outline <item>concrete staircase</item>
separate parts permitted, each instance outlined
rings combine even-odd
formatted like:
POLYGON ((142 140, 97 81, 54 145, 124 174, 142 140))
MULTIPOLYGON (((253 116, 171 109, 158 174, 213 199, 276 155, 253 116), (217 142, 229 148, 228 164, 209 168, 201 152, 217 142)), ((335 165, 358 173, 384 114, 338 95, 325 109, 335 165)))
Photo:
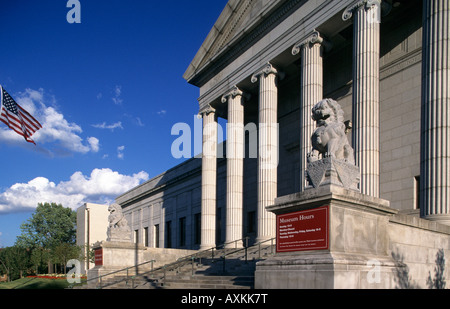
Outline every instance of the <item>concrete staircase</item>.
MULTIPOLYGON (((228 249, 215 250, 215 258, 210 257, 210 252, 204 254, 204 256, 199 256, 194 259, 184 259, 179 262, 170 264, 150 272, 128 277, 124 275, 108 276, 102 278, 101 288, 104 289, 254 289, 254 275, 257 262, 263 259, 274 252, 270 246, 254 246, 247 249, 247 256, 244 250, 228 249)), ((73 288, 100 288, 92 284, 86 285, 73 288)))
POLYGON ((226 271, 223 273, 223 261, 210 261, 195 265, 185 265, 179 269, 168 272, 164 276, 163 271, 149 276, 141 276, 141 282, 134 288, 141 289, 250 289, 254 287, 254 274, 256 261, 249 261, 246 263, 241 260, 226 260, 226 271), (144 283, 142 279, 147 280, 144 283))

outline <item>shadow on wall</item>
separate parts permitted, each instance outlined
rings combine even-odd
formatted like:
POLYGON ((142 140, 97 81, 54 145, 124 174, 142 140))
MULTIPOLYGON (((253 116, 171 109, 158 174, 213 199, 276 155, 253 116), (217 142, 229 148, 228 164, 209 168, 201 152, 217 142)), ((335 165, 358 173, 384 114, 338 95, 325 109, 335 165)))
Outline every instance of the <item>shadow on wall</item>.
POLYGON ((431 278, 431 274, 429 271, 429 275, 427 279, 427 284, 430 289, 445 289, 446 283, 445 276, 444 278, 445 264, 445 260, 444 253, 443 249, 439 249, 436 255, 436 259, 435 262, 436 266, 434 270, 435 274, 434 273, 434 278, 431 278))
MULTIPOLYGON (((392 256, 395 261, 397 261, 400 266, 396 267, 395 272, 396 289, 418 289, 421 287, 413 281, 409 273, 409 269, 408 265, 403 262, 404 256, 399 253, 392 252, 392 256)), ((434 277, 433 279, 430 271, 426 282, 428 289, 446 289, 446 280, 444 275, 445 267, 445 263, 444 250, 440 248, 436 254, 435 266, 434 271, 434 277)))

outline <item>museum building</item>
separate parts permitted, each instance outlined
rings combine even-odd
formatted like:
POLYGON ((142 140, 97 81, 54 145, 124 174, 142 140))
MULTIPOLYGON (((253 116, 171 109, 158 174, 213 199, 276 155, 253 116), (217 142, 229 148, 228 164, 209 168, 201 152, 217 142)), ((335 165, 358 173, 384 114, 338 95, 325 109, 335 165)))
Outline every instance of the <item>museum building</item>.
MULTIPOLYGON (((448 236, 450 232, 445 226, 450 224, 450 213, 449 82, 449 3, 445 0, 269 0, 230 0, 216 22, 184 74, 186 81, 199 88, 199 115, 203 122, 203 153, 190 159, 117 197, 116 202, 121 205, 136 242, 155 248, 205 249, 221 244, 243 246, 243 237, 249 237, 251 243, 269 240, 276 236, 275 214, 266 210, 279 198, 306 190, 309 185, 306 175, 307 155, 311 148, 311 136, 316 126, 311 116, 312 107, 324 98, 334 99, 342 108, 348 128, 347 137, 354 150, 355 163, 360 172, 358 191, 367 196, 388 201, 389 207, 404 215, 440 223, 436 229, 448 236), (223 144, 217 142, 219 117, 227 122, 227 139, 223 144)), ((445 239, 443 247, 448 254, 449 242, 445 239)))

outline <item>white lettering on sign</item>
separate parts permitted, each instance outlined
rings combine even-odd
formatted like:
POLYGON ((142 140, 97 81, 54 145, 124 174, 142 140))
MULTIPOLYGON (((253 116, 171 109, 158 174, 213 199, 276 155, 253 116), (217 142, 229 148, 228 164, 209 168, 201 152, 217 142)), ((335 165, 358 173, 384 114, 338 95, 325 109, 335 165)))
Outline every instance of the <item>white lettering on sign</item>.
POLYGON ((286 223, 296 221, 298 221, 298 217, 295 217, 291 218, 287 218, 289 219, 282 218, 280 219, 280 223, 286 223))
POLYGON ((314 219, 314 215, 310 215, 304 216, 306 215, 300 215, 299 218, 301 220, 307 220, 314 219))

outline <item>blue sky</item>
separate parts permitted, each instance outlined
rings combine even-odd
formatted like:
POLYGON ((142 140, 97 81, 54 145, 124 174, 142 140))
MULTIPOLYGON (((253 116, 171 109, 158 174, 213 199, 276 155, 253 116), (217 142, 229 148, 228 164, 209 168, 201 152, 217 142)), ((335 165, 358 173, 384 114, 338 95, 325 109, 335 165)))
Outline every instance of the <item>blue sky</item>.
POLYGON ((188 84, 182 76, 226 4, 227 0, 186 0, 164 1, 142 0, 81 0, 81 23, 68 23, 66 17, 71 8, 66 7, 67 0, 3 0, 0 15, 0 30, 2 41, 0 52, 0 83, 20 105, 36 117, 44 127, 32 136, 37 145, 32 145, 0 122, 0 157, 2 162, 0 176, 0 247, 12 246, 20 232, 20 225, 28 219, 39 202, 57 202, 74 209, 85 202, 108 203, 116 196, 174 166, 183 161, 172 156, 171 145, 178 136, 171 134, 172 126, 181 122, 194 126, 194 116, 198 111, 198 88, 188 84))

